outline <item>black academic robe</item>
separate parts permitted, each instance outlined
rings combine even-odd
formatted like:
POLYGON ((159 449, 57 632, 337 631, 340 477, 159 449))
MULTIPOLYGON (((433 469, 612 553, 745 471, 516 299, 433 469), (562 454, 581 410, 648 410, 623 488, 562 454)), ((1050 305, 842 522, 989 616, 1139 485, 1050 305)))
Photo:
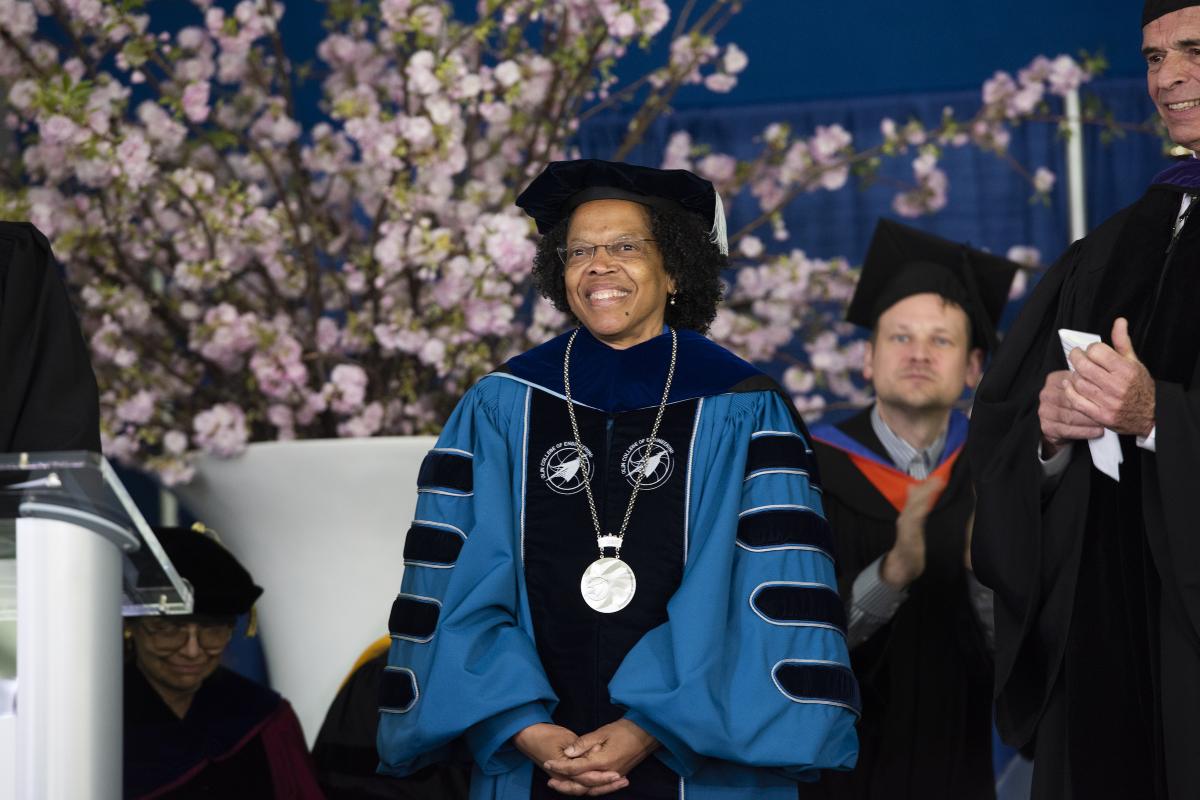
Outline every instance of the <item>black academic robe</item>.
POLYGON ((133 663, 126 665, 124 676, 124 797, 134 799, 168 798, 180 800, 221 798, 231 800, 323 800, 298 721, 290 705, 276 693, 222 667, 202 683, 183 719, 176 716, 133 663))
MULTIPOLYGON (((863 713, 858 725, 860 752, 857 768, 851 773, 824 773, 820 787, 803 797, 972 800, 995 797, 991 749, 991 701, 992 667, 983 630, 970 597, 965 566, 966 532, 974 501, 965 458, 958 458, 966 425, 962 415, 955 415, 939 474, 949 472, 948 483, 926 522, 927 563, 925 573, 909 586, 909 595, 892 619, 851 652, 851 661, 862 691, 863 713)), ((894 546, 897 508, 884 494, 901 497, 909 479, 896 469, 872 428, 868 408, 834 427, 820 426, 813 430, 815 452, 821 468, 824 510, 836 538, 839 593, 849 603, 853 583, 862 570, 894 546)))
POLYGON ((467 800, 469 789, 469 766, 462 764, 435 764, 402 778, 377 774, 379 756, 375 745, 379 720, 378 706, 381 678, 387 663, 386 651, 358 667, 340 689, 328 711, 313 748, 313 757, 321 786, 329 800, 467 800))
POLYGON ((1035 750, 1035 798, 1194 798, 1200 795, 1200 539, 1194 513, 1200 457, 1200 320, 1200 226, 1194 218, 1179 235, 1170 269, 1163 270, 1181 197, 1180 188, 1159 184, 1069 250, 1046 274, 1026 305, 977 392, 968 449, 979 498, 973 550, 977 576, 996 591, 998 726, 1009 743, 1035 750), (1124 456, 1119 485, 1092 467, 1088 446, 1077 442, 1062 480, 1043 489, 1043 472, 1037 457, 1040 435, 1037 398, 1048 372, 1067 368, 1056 331, 1063 327, 1101 334, 1107 342, 1116 316, 1128 317, 1136 350, 1156 381, 1157 454, 1136 447, 1133 436, 1120 437, 1124 456))
POLYGON ((88 351, 46 238, 29 223, 0 222, 0 452, 27 452, 73 450, 100 451, 98 393, 88 351))

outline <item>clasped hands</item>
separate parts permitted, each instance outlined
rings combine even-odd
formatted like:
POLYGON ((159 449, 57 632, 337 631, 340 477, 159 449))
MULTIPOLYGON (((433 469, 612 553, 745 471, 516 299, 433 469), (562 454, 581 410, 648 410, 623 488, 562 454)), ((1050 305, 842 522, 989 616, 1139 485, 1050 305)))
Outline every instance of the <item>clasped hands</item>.
POLYGON ((528 726, 513 737, 513 744, 534 763, 550 774, 549 787, 562 794, 572 796, 601 796, 629 786, 628 773, 659 746, 658 741, 638 725, 625 719, 621 719, 580 737, 565 727, 544 723, 528 726))
POLYGON ((1153 378, 1134 352, 1126 318, 1117 318, 1112 329, 1113 348, 1101 342, 1092 344, 1085 350, 1078 348, 1071 351, 1069 359, 1075 371, 1055 371, 1048 375, 1039 397, 1039 417, 1043 439, 1043 456, 1048 458, 1071 441, 1097 438, 1107 428, 1119 434, 1147 435, 1154 429, 1155 387, 1153 378))

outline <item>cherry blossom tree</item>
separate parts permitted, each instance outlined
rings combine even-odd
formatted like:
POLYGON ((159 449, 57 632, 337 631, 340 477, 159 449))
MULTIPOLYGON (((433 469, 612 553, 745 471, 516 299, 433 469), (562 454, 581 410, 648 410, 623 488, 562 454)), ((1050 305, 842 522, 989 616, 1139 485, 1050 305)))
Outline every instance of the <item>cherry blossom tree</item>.
MULTIPOLYGON (((611 157, 626 157, 684 85, 729 92, 748 63, 748 54, 719 36, 740 2, 690 2, 675 21, 663 0, 480 0, 476 20, 459 20, 442 0, 330 1, 315 65, 292 64, 279 29, 285 6, 276 0, 242 0, 229 8, 194 0, 195 24, 162 31, 137 0, 0 0, 0 80, 9 145, 0 164, 0 215, 31 220, 51 238, 79 305, 102 392, 102 438, 106 454, 155 472, 168 484, 189 480, 194 451, 236 456, 250 441, 433 432, 466 387, 504 359, 559 332, 566 321, 529 290, 536 231, 512 203, 519 190, 551 160, 570 157, 580 124, 616 106, 629 114, 628 132, 611 157), (623 84, 616 69, 630 50, 670 37, 667 63, 623 84), (298 120, 297 93, 313 81, 320 85, 322 119, 306 127, 298 120)), ((784 380, 805 409, 818 409, 823 396, 860 400, 863 390, 851 379, 862 350, 837 322, 856 275, 845 259, 811 260, 799 248, 768 257, 761 235, 787 242, 782 210, 800 193, 837 190, 889 159, 911 159, 913 181, 896 194, 893 208, 904 217, 934 212, 946 204, 948 180, 937 161, 946 148, 971 146, 1006 155, 1010 126, 1047 112, 1046 99, 1088 81, 1093 67, 1063 57, 1037 60, 1015 77, 1000 73, 984 86, 980 112, 964 121, 947 112, 938 125, 882 120, 880 142, 859 150, 847 131, 833 124, 801 136, 780 124, 763 131, 761 152, 749 162, 705 151, 681 133, 670 140, 661 165, 691 168, 713 180, 726 200, 757 203, 758 217, 732 234, 736 267, 712 335, 752 360, 769 362, 802 341, 805 355, 791 360, 784 380)), ((1055 177, 1043 169, 1026 172, 1036 193, 1050 192, 1055 177)))

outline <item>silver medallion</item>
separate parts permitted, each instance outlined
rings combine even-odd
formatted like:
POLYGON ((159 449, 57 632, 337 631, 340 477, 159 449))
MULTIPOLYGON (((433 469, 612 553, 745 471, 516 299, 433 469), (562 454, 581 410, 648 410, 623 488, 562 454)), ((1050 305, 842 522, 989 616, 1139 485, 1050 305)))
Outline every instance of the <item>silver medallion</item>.
POLYGON ((591 563, 583 573, 580 586, 583 599, 593 609, 602 613, 612 613, 622 610, 632 599, 636 590, 636 580, 632 569, 621 559, 609 557, 602 557, 591 563))

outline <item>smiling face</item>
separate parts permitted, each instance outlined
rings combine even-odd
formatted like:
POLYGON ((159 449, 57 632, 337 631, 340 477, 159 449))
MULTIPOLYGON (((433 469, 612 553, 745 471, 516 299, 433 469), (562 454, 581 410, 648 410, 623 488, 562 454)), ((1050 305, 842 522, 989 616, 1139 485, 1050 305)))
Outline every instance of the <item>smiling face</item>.
POLYGON ((1143 30, 1143 55, 1146 59, 1148 92, 1165 124, 1173 141, 1191 150, 1200 150, 1200 7, 1188 7, 1167 14, 1147 24, 1143 30))
POLYGON ((597 247, 591 261, 583 265, 564 266, 564 279, 568 305, 575 316, 592 335, 614 348, 624 349, 659 335, 662 330, 668 295, 674 291, 674 283, 665 270, 660 252, 652 241, 653 237, 649 212, 644 206, 630 201, 605 199, 586 202, 574 211, 567 231, 566 248, 607 244, 628 240, 643 246, 639 258, 617 259, 603 247, 597 247))
POLYGON ((137 665, 148 682, 163 699, 182 716, 181 710, 186 711, 192 697, 206 679, 217 670, 225 644, 218 647, 206 647, 200 642, 201 634, 195 623, 187 625, 187 639, 181 644, 164 641, 164 637, 153 626, 155 621, 139 621, 129 625, 137 665))
POLYGON ((878 319, 875 335, 866 347, 863 374, 873 384, 879 405, 909 414, 943 410, 949 412, 966 387, 973 387, 981 375, 982 350, 972 348, 969 321, 964 310, 935 293, 923 293, 908 296, 889 307, 878 319))

